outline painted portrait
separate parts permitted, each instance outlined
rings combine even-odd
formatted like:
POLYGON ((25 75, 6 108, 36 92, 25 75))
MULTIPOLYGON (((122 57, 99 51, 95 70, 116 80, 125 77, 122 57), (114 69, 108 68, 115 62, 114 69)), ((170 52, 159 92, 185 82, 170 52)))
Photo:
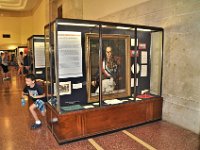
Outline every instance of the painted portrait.
POLYGON ((131 95, 130 94, 130 41, 130 37, 127 35, 116 35, 110 34, 112 35, 103 34, 102 37, 102 52, 101 69, 99 69, 99 36, 96 34, 86 34, 86 44, 85 42, 86 48, 86 54, 87 82, 88 102, 93 102, 98 100, 100 79, 99 78, 100 73, 101 73, 102 77, 102 91, 103 99, 110 99, 123 97, 131 95), (99 74, 99 70, 101 70, 101 71, 99 74))

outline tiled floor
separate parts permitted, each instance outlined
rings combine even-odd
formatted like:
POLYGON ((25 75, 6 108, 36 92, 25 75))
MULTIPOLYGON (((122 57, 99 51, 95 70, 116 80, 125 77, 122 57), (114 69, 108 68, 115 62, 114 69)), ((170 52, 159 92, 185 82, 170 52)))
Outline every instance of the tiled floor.
POLYGON ((93 150, 97 149, 111 150, 140 150, 147 149, 170 150, 200 150, 199 141, 199 136, 191 132, 164 121, 160 121, 125 130, 125 132, 121 131, 92 138, 95 143, 96 144, 92 145, 89 139, 82 140, 75 142, 62 145, 58 145, 56 141, 50 132, 45 123, 43 124, 42 128, 34 131, 30 130, 30 126, 33 121, 32 117, 29 112, 27 105, 24 107, 21 106, 20 100, 22 89, 24 85, 24 77, 15 75, 16 71, 12 71, 12 77, 10 81, 2 81, 2 78, 0 78, 0 139, 0 150, 55 150, 59 149, 68 150, 93 150), (130 133, 135 137, 143 142, 139 142, 124 133, 130 133), (100 146, 98 148, 95 145, 100 146))

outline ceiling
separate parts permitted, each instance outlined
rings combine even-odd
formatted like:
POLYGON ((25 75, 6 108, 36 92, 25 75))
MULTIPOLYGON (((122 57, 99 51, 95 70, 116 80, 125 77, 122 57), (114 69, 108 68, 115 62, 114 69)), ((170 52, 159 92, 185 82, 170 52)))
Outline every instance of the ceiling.
POLYGON ((31 11, 37 6, 37 2, 38 3, 42 0, 0 0, 0 10, 7 11, 18 11, 22 12, 31 11))

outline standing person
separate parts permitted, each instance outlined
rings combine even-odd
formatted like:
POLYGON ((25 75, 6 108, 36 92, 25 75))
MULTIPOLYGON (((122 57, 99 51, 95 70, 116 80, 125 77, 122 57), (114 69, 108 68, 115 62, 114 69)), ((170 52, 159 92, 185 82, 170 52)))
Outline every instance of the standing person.
POLYGON ((9 75, 8 64, 8 54, 6 51, 5 53, 3 53, 2 58, 2 62, 1 66, 2 64, 3 74, 3 80, 5 80, 10 79, 9 75))
POLYGON ((23 67, 24 63, 23 56, 23 52, 20 52, 20 55, 18 57, 18 67, 19 65, 18 71, 18 75, 23 74, 23 69, 24 65, 23 67))
POLYGON ((27 54, 25 52, 24 60, 23 58, 24 66, 24 74, 29 74, 30 70, 30 60, 27 54))
POLYGON ((29 109, 31 113, 35 120, 35 122, 31 127, 33 130, 38 128, 41 127, 42 123, 39 119, 35 110, 36 108, 40 111, 43 116, 45 116, 46 112, 45 105, 45 95, 42 88, 37 84, 36 83, 36 79, 34 75, 32 74, 27 74, 25 78, 26 85, 24 89, 22 94, 22 98, 24 98, 24 95, 28 95, 33 101, 34 103, 30 105, 29 109))

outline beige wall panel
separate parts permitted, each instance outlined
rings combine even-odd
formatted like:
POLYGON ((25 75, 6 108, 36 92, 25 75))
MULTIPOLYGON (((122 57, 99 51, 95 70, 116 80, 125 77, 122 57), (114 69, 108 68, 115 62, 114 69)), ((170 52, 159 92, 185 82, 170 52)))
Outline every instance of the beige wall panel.
MULTIPOLYGON (((0 26, 0 49, 9 49, 8 45, 12 46, 13 44, 17 44, 21 43, 21 34, 19 28, 20 30, 20 19, 16 17, 0 17, 0 23, 1 21, 0 26), (11 38, 2 38, 2 34, 10 34, 11 36, 11 38)), ((11 49, 12 49, 16 47, 11 47, 11 49)))
POLYGON ((20 31, 21 31, 20 33, 21 37, 21 41, 20 41, 22 45, 26 45, 27 43, 27 38, 31 36, 32 36, 33 30, 33 22, 32 17, 21 17, 20 20, 21 20, 20 23, 20 31))
POLYGON ((200 132, 200 75, 200 66, 199 68, 200 60, 200 50, 199 52, 200 44, 199 40, 200 34, 200 26, 199 22, 200 18, 200 1, 190 0, 171 0, 163 1, 157 0, 153 0, 145 3, 134 6, 124 10, 118 11, 109 15, 97 19, 107 21, 121 22, 124 23, 140 24, 163 27, 165 29, 164 52, 164 62, 163 85, 163 95, 164 99, 163 114, 163 119, 176 124, 192 131, 199 134, 200 132))
POLYGON ((46 16, 46 9, 45 11, 46 6, 44 5, 46 5, 46 1, 44 0, 42 0, 41 4, 40 5, 36 10, 33 15, 33 34, 37 35, 38 34, 44 34, 44 26, 45 26, 47 22, 45 21, 47 21, 46 16))
POLYGON ((98 18, 100 18, 107 15, 117 11, 125 9, 131 7, 131 6, 139 4, 150 0, 84 0, 83 3, 83 18, 85 19, 94 20, 98 18))

